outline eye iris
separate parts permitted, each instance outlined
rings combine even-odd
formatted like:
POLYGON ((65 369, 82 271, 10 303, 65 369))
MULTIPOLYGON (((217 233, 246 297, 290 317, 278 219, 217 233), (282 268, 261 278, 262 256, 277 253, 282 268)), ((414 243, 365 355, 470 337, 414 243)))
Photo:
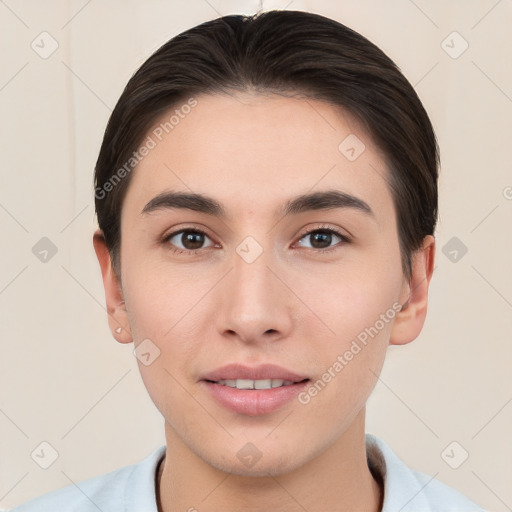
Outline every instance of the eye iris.
POLYGON ((183 246, 188 249, 192 250, 200 248, 204 242, 203 237, 205 236, 201 233, 189 232, 184 232, 181 237, 183 246))
POLYGON ((332 234, 327 232, 315 232, 310 235, 312 239, 311 245, 315 248, 321 248, 329 247, 331 243, 332 234), (316 245, 315 241, 320 241, 320 247, 316 245))

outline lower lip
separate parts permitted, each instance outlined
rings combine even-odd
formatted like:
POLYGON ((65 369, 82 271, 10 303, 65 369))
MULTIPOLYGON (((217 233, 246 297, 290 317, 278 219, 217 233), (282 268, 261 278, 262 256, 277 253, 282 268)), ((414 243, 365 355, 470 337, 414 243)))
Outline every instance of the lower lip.
POLYGON ((242 390, 208 381, 201 381, 202 383, 219 403, 228 409, 237 413, 252 416, 264 415, 273 412, 292 400, 306 387, 309 381, 300 382, 286 386, 261 390, 242 390))

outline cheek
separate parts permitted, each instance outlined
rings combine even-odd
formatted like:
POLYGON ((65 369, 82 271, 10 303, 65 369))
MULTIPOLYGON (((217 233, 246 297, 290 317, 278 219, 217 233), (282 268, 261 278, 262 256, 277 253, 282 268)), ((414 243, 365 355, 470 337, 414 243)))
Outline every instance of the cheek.
POLYGON ((342 266, 338 269, 332 269, 331 275, 324 275, 322 279, 316 282, 323 282, 322 287, 317 284, 312 287, 306 275, 303 281, 304 293, 308 285, 311 308, 329 329, 339 349, 366 330, 376 324, 380 334, 384 337, 389 334, 392 321, 398 308, 396 301, 399 297, 402 285, 402 274, 399 260, 394 260, 394 264, 388 265, 383 261, 376 261, 370 262, 366 260, 357 264, 342 266), (385 316, 383 324, 381 320, 385 316))
POLYGON ((198 279, 197 272, 193 273, 183 268, 170 270, 168 265, 164 266, 143 258, 136 266, 134 257, 130 265, 126 265, 126 278, 123 287, 135 351, 144 352, 147 347, 158 356, 147 367, 140 359, 138 362, 141 375, 150 395, 159 408, 165 409, 164 399, 181 401, 182 385, 187 386, 186 363, 193 360, 200 349, 201 341, 205 338, 200 331, 202 323, 201 318, 204 298, 212 284, 208 278, 198 279))
MULTIPOLYGON (((157 408, 174 428, 179 429, 184 420, 175 411, 183 411, 190 407, 190 384, 188 366, 200 349, 201 336, 197 331, 197 325, 194 315, 198 313, 190 307, 198 301, 197 294, 189 287, 159 279, 147 278, 130 286, 129 319, 136 353, 141 354, 137 362, 142 379, 149 395, 157 408), (143 354, 149 352, 149 365, 145 362, 143 354)), ((188 419, 187 428, 191 428, 190 424, 192 420, 188 419)))
POLYGON ((179 331, 182 319, 188 320, 190 315, 194 316, 194 306, 208 291, 208 279, 198 278, 197 272, 192 272, 192 267, 178 266, 173 267, 159 261, 153 261, 141 254, 141 257, 134 257, 124 265, 123 289, 135 344, 144 338, 166 341, 175 331, 179 331))
POLYGON ((329 411, 329 423, 339 433, 344 431, 364 406, 375 385, 384 361, 393 322, 399 308, 397 297, 397 287, 389 283, 371 279, 360 279, 357 275, 344 280, 343 284, 331 285, 326 295, 328 299, 311 306, 334 333, 323 330, 327 334, 320 336, 312 330, 307 338, 311 340, 309 351, 316 359, 319 372, 300 398, 300 403, 306 407, 312 407, 304 413, 311 415, 311 421, 316 421, 314 417, 319 411, 329 411))
MULTIPOLYGON (((311 353, 315 354, 322 372, 317 377, 317 384, 312 392, 319 406, 323 405, 328 408, 335 405, 337 411, 358 411, 363 405, 374 386, 383 364, 393 323, 400 306, 398 302, 402 280, 401 266, 399 260, 394 260, 394 265, 388 265, 385 259, 375 259, 371 265, 367 260, 350 266, 350 271, 338 270, 330 276, 324 275, 322 282, 327 283, 323 288, 316 286, 310 289, 308 304, 322 322, 314 322, 315 330, 311 322, 301 326, 307 330, 311 353), (322 330, 323 335, 319 335, 318 329, 322 330)), ((307 284, 305 277, 302 283, 305 292, 307 284)), ((304 402, 313 397, 305 396, 304 402)))

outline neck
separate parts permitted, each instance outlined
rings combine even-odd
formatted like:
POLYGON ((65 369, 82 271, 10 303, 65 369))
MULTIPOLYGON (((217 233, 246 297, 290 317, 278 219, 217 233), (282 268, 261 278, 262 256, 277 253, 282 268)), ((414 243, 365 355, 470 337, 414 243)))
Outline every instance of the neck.
POLYGON ((222 510, 228 512, 242 510, 249 512, 278 509, 288 512, 318 512, 328 510, 340 512, 352 512, 357 509, 369 512, 381 512, 383 491, 372 475, 367 464, 364 431, 364 408, 353 423, 333 445, 296 470, 276 476, 238 476, 218 470, 191 452, 166 423, 166 457, 160 466, 157 481, 157 498, 159 512, 197 511, 206 512, 222 510))

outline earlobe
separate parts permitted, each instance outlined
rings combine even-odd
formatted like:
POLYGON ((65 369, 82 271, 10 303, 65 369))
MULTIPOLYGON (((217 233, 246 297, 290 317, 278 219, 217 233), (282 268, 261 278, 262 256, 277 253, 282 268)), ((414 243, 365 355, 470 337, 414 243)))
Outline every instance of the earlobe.
POLYGON ((434 267, 435 243, 434 236, 428 235, 424 240, 421 248, 413 255, 411 276, 406 289, 407 296, 400 311, 395 318, 390 338, 390 344, 395 345, 401 345, 406 344, 416 339, 420 333, 425 321, 428 302, 428 290, 434 267))
POLYGON ((105 293, 106 305, 109 327, 115 339, 121 343, 128 343, 132 341, 132 337, 122 290, 121 284, 113 269, 110 253, 106 244, 104 236, 102 231, 98 228, 93 235, 93 243, 95 252, 100 266, 105 293))

